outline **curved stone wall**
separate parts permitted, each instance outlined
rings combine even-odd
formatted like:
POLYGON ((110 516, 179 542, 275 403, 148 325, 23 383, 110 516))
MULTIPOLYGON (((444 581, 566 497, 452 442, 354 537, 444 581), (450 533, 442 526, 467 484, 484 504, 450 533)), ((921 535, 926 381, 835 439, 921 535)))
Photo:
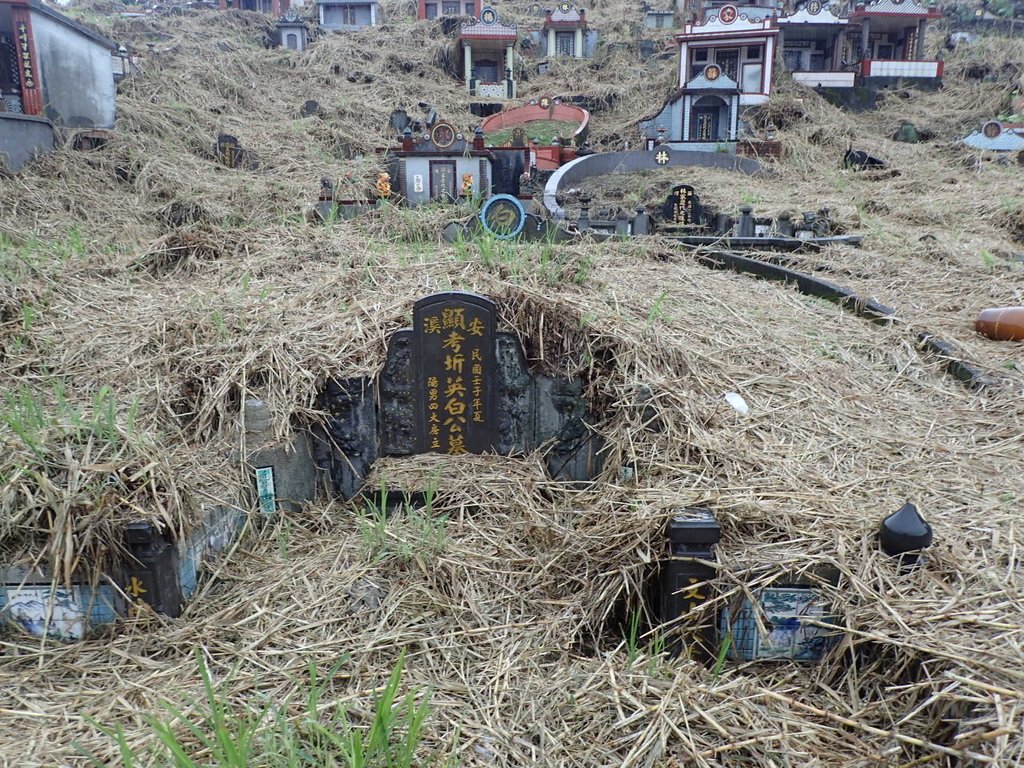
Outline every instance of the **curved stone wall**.
POLYGON ((582 157, 566 164, 552 174, 545 187, 544 205, 555 219, 564 219, 565 211, 557 202, 557 196, 563 186, 571 185, 592 177, 613 174, 620 174, 674 167, 698 166, 733 170, 750 175, 766 171, 756 160, 725 153, 675 150, 657 146, 654 150, 599 153, 582 157))
POLYGON ((485 134, 495 132, 518 125, 541 120, 551 120, 569 122, 578 122, 579 126, 573 134, 573 137, 578 137, 586 131, 589 123, 589 112, 581 107, 553 102, 546 110, 538 104, 527 105, 506 110, 490 116, 482 121, 481 128, 485 134))

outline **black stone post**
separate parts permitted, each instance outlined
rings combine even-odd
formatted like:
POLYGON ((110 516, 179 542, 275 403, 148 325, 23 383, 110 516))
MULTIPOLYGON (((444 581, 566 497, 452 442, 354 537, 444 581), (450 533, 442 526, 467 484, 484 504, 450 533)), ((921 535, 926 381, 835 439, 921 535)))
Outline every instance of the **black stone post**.
POLYGON ((736 225, 736 236, 742 238, 750 238, 754 237, 755 231, 754 221, 752 215, 753 207, 748 205, 744 205, 739 207, 740 217, 736 225))
POLYGON ((831 235, 832 226, 830 213, 828 207, 822 207, 818 212, 815 218, 813 229, 815 236, 820 237, 826 237, 831 235))
POLYGON ((615 236, 628 237, 629 235, 629 219, 628 215, 624 210, 620 210, 616 217, 615 224, 615 236))
POLYGON ((125 531, 125 542, 132 559, 123 569, 123 588, 134 604, 148 604, 155 612, 171 617, 180 616, 184 603, 180 574, 178 550, 174 543, 149 522, 129 524, 125 531))
MULTIPOLYGON (((672 622, 693 611, 712 598, 712 589, 709 583, 716 575, 715 560, 715 546, 720 539, 720 527, 711 510, 704 508, 680 509, 669 521, 666 533, 668 539, 669 557, 661 563, 659 586, 658 615, 662 623, 672 622)), ((670 654, 678 655, 685 650, 691 658, 708 659, 716 657, 718 640, 715 614, 709 616, 691 617, 683 623, 684 628, 668 646, 670 654)))
POLYGON ((777 229, 779 234, 786 237, 793 237, 794 233, 794 227, 789 213, 780 213, 777 219, 777 229))
POLYGON ((589 193, 584 192, 580 196, 580 216, 577 222, 577 229, 582 232, 590 229, 589 209, 592 198, 589 193))
POLYGON ((798 233, 804 232, 803 238, 813 237, 814 233, 814 226, 816 218, 816 214, 813 212, 804 212, 802 215, 802 221, 797 232, 797 237, 802 236, 798 233))
POLYGON ((645 208, 639 205, 635 210, 636 214, 633 220, 633 225, 632 229, 633 235, 639 236, 650 234, 650 220, 645 208))

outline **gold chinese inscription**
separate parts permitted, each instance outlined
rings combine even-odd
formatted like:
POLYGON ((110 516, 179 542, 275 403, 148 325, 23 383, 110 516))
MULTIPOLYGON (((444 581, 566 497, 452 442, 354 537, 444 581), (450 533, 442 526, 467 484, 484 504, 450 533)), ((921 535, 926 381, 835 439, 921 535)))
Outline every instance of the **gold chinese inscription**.
POLYGON ((694 190, 688 186, 680 186, 674 195, 673 220, 676 223, 689 225, 693 223, 692 218, 694 190))
POLYGON ((36 86, 33 63, 27 27, 25 22, 19 21, 17 24, 17 39, 18 55, 22 77, 22 86, 27 89, 35 89, 36 86))
POLYGON ((236 140, 223 137, 218 140, 218 149, 222 164, 233 169, 238 166, 238 154, 239 148, 236 140))
POLYGON ((133 597, 138 598, 143 594, 145 594, 148 590, 144 587, 143 583, 138 576, 132 575, 126 591, 133 597))
POLYGON ((133 601, 128 607, 128 616, 133 617, 137 615, 140 608, 148 605, 148 601, 141 596, 148 593, 143 581, 136 575, 132 575, 128 584, 125 588, 126 593, 132 597, 133 601))
POLYGON ((486 438, 481 436, 487 426, 486 397, 489 384, 486 366, 487 353, 493 357, 492 338, 488 331, 486 310, 472 306, 441 305, 423 314, 421 321, 424 362, 427 450, 455 455, 481 451, 486 438))
POLYGON ((688 577, 687 580, 689 586, 684 592, 682 597, 692 605, 703 602, 707 599, 706 595, 702 593, 697 585, 701 584, 699 579, 692 577, 688 577))

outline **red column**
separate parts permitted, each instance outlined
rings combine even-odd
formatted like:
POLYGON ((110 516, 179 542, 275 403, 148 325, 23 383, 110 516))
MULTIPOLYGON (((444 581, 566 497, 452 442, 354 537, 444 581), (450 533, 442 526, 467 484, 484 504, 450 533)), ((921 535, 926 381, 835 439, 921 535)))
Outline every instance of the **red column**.
POLYGON ((271 13, 275 18, 280 17, 281 13, 282 13, 280 0, 272 0, 271 5, 271 13))
POLYGON ((26 115, 43 115, 40 76, 32 31, 30 9, 26 6, 12 6, 12 15, 21 87, 22 110, 26 115))

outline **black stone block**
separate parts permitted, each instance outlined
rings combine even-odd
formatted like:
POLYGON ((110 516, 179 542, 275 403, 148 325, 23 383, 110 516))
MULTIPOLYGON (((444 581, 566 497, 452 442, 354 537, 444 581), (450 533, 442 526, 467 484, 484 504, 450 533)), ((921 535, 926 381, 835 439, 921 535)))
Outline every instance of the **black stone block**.
POLYGON ((125 541, 131 558, 122 570, 122 588, 135 604, 145 603, 158 613, 171 617, 180 616, 184 603, 178 549, 172 541, 151 523, 130 523, 125 532, 125 541))

